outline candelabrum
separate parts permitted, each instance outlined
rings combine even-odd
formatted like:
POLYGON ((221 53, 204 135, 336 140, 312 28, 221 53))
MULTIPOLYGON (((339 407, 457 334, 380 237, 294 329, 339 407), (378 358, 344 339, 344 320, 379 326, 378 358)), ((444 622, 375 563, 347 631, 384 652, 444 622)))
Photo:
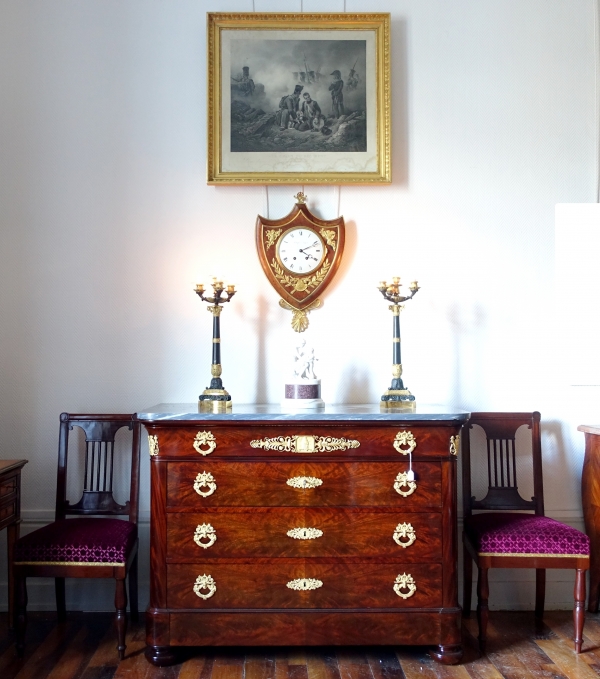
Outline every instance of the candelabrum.
POLYGON ((393 353, 392 380, 390 388, 382 395, 380 405, 382 410, 398 409, 409 410, 415 410, 415 397, 404 386, 402 378, 400 320, 400 312, 403 308, 402 303, 410 299, 418 292, 419 288, 417 281, 413 281, 409 286, 410 294, 404 296, 400 292, 401 285, 399 277, 394 277, 389 285, 385 280, 378 285, 378 289, 386 300, 392 303, 389 307, 393 315, 393 353))
POLYGON ((204 284, 197 284, 195 290, 201 300, 209 303, 208 310, 213 314, 213 325, 211 379, 210 386, 199 397, 198 410, 208 412, 225 412, 231 409, 232 403, 230 394, 224 389, 221 377, 222 371, 220 345, 220 316, 222 309, 221 305, 230 301, 236 291, 234 285, 224 286, 223 282, 213 278, 211 284, 213 291, 213 297, 205 296, 204 284))

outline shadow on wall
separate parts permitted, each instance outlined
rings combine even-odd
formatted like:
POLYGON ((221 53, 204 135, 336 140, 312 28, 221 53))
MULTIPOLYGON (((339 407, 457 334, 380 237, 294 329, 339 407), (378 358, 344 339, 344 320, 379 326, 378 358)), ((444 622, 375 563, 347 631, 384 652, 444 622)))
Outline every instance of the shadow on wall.
POLYGON ((359 404, 371 403, 372 399, 370 396, 370 383, 368 371, 350 366, 344 371, 341 382, 341 387, 337 392, 336 399, 336 403, 359 404))
POLYGON ((260 404, 268 403, 267 394, 266 367, 266 340, 270 310, 270 304, 262 294, 257 297, 256 312, 253 317, 247 317, 243 306, 239 307, 238 312, 243 321, 252 327, 257 339, 257 348, 256 361, 255 365, 257 366, 256 379, 255 403, 260 404))
POLYGON ((482 354, 484 342, 483 334, 487 325, 487 319, 486 314, 482 306, 478 304, 474 306, 471 313, 460 305, 456 303, 449 306, 447 316, 453 343, 453 354, 454 358, 452 372, 451 405, 455 407, 467 410, 476 410, 478 403, 484 402, 484 358, 482 354), (467 405, 464 401, 463 386, 466 375, 462 362, 462 357, 468 352, 468 376, 473 382, 468 391, 474 396, 473 402, 467 405))

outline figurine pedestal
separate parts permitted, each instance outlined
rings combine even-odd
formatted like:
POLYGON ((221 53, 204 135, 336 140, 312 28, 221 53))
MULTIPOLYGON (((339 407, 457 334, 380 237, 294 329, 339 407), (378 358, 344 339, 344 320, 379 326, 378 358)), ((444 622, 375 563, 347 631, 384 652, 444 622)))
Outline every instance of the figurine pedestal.
POLYGON ((285 396, 282 402, 282 408, 295 410, 300 409, 316 409, 324 407, 324 402, 321 398, 321 379, 302 379, 289 382, 285 384, 285 396))

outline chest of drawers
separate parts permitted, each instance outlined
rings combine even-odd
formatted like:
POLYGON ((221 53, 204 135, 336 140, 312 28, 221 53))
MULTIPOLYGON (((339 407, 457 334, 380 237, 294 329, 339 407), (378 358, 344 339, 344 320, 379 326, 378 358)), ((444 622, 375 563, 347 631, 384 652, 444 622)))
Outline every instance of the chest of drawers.
POLYGON ((147 658, 156 666, 176 662, 175 646, 192 646, 421 644, 435 646, 431 653, 441 662, 454 663, 461 659, 460 612, 457 601, 456 470, 457 436, 467 413, 382 414, 369 407, 348 406, 312 414, 282 415, 267 407, 238 407, 238 413, 217 415, 195 413, 184 407, 158 406, 138 416, 148 430, 151 459, 151 598, 147 616, 147 658))

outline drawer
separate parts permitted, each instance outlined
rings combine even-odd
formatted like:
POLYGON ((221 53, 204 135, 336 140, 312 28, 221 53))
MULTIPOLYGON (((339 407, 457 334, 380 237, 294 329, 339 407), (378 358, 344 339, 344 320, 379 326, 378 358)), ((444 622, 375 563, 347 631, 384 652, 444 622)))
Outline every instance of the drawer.
POLYGON ((167 427, 158 425, 147 428, 151 435, 156 437, 153 448, 161 458, 167 457, 188 458, 242 457, 247 458, 292 458, 303 457, 344 459, 385 458, 405 459, 410 448, 415 457, 448 457, 450 453, 450 438, 456 431, 456 426, 412 426, 410 422, 363 427, 345 423, 307 423, 301 422, 285 425, 230 426, 214 422, 200 422, 194 427, 167 427))
POLYGON ((383 557, 403 559, 407 561, 442 561, 442 537, 441 514, 364 509, 294 508, 284 509, 246 509, 208 510, 202 513, 167 513, 167 558, 171 561, 195 561, 214 558, 273 557, 383 557))
POLYGON ((171 564, 167 566, 168 607, 183 609, 325 609, 364 608, 404 609, 426 607, 442 607, 442 566, 438 564, 391 563, 357 564, 350 562, 335 564, 312 563, 308 560, 299 559, 285 563, 255 563, 217 564, 208 562, 195 564, 171 564))
POLYGON ((406 508, 410 510, 442 507, 440 462, 414 461, 415 481, 411 483, 406 480, 408 461, 404 459, 393 462, 244 462, 208 459, 196 463, 188 462, 168 462, 167 481, 167 507, 198 510, 209 507, 222 506, 256 507, 363 506, 406 508))

